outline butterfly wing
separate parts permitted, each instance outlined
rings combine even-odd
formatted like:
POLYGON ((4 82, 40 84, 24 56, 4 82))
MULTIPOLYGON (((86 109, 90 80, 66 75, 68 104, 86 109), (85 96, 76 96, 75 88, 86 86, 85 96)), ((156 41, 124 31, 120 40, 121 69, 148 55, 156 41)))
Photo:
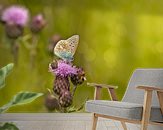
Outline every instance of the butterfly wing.
POLYGON ((77 35, 75 35, 71 37, 66 40, 60 40, 56 45, 54 49, 54 53, 59 57, 62 59, 70 61, 74 60, 73 59, 73 57, 77 48, 79 40, 79 36, 77 35))
POLYGON ((55 55, 56 55, 62 59, 64 59, 65 61, 66 57, 69 57, 67 56, 68 54, 68 50, 67 52, 68 48, 67 41, 65 40, 60 40, 56 45, 54 49, 54 51, 55 55))
POLYGON ((75 53, 78 45, 79 39, 79 35, 73 35, 73 36, 67 39, 67 43, 69 47, 68 46, 69 49, 68 50, 73 56, 75 53))

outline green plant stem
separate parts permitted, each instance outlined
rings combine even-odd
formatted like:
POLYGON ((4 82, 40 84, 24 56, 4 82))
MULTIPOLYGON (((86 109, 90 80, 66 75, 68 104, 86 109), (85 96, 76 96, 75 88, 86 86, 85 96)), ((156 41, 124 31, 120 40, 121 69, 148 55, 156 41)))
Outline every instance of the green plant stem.
POLYGON ((37 50, 38 38, 37 34, 33 34, 32 37, 32 45, 30 49, 30 58, 31 68, 34 68, 35 66, 35 61, 37 53, 37 50))
POLYGON ((18 63, 18 57, 19 49, 19 45, 16 39, 12 39, 11 42, 11 52, 13 55, 15 65, 19 64, 18 63))
POLYGON ((76 88, 77 90, 77 85, 74 85, 73 92, 72 93, 73 97, 75 94, 76 88))

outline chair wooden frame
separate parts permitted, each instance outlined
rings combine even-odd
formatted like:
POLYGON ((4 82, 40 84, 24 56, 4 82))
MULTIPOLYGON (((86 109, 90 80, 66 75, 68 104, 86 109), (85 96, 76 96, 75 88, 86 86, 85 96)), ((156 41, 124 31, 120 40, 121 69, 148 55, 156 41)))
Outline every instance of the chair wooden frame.
MULTIPOLYGON (((152 98, 152 94, 154 90, 155 92, 156 90, 159 101, 162 114, 163 114, 163 89, 159 88, 160 87, 146 86, 138 86, 137 89, 143 89, 145 91, 144 98, 143 111, 142 116, 142 120, 132 120, 116 117, 104 115, 98 114, 97 113, 93 113, 92 130, 96 130, 96 129, 98 118, 99 117, 107 118, 120 121, 124 130, 127 130, 127 127, 125 123, 141 124, 141 130, 147 130, 148 124, 157 125, 163 126, 163 123, 155 122, 150 122, 149 117, 150 119, 151 106, 152 98)), ((115 91, 118 87, 116 86, 109 85, 103 84, 91 83, 87 83, 88 87, 89 86, 95 87, 94 98, 94 100, 99 100, 100 98, 100 93, 102 88, 106 88, 108 90, 111 100, 116 101, 117 101, 117 97, 115 91)))

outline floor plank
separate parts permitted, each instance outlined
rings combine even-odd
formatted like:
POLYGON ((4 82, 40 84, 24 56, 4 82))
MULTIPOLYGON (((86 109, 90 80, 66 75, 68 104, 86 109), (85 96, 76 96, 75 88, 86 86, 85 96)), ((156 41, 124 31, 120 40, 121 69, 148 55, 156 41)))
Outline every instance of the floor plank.
MULTIPOLYGON (((91 126, 92 114, 86 113, 73 113, 69 114, 61 113, 7 113, 5 114, 1 114, 0 117, 0 121, 1 123, 6 122, 12 122, 16 124, 20 129, 21 130, 91 130, 91 126)), ((97 126, 97 130, 123 130, 123 129, 120 123, 112 120, 101 118, 100 117, 97 126)))

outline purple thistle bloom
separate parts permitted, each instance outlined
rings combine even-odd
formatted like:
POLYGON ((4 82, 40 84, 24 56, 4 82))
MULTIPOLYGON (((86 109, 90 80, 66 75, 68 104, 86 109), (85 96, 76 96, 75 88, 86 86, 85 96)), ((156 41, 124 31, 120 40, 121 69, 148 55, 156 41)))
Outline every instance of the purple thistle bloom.
POLYGON ((4 10, 2 14, 2 19, 1 17, 2 21, 4 21, 6 23, 10 24, 10 23, 22 26, 25 26, 28 20, 28 10, 26 8, 18 6, 12 6, 4 10))
POLYGON ((70 64, 63 61, 58 61, 58 67, 55 69, 51 69, 53 68, 49 67, 50 72, 51 72, 57 75, 62 76, 64 77, 74 75, 72 74, 77 74, 77 69, 70 64))

